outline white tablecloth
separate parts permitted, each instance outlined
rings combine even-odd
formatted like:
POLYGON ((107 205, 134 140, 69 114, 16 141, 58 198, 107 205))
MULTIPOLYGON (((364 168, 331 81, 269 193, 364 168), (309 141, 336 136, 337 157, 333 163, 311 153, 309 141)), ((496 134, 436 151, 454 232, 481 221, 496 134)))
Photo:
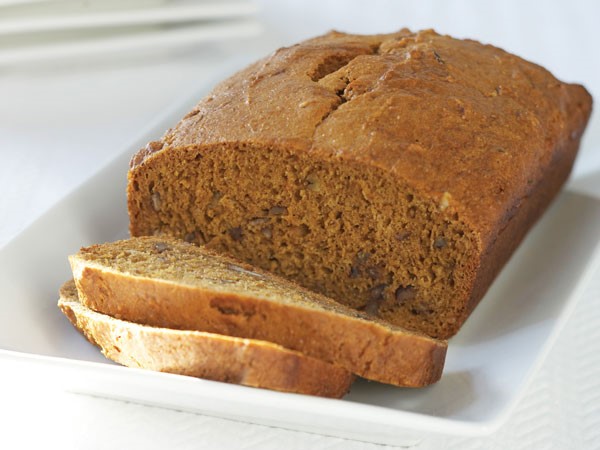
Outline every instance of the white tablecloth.
MULTIPOLYGON (((493 43, 541 64, 564 80, 581 82, 600 100, 600 61, 598 57, 600 6, 595 2, 467 2, 417 1, 413 2, 299 1, 278 2, 263 0, 260 16, 268 30, 260 39, 157 54, 147 53, 95 60, 83 59, 44 64, 0 68, 0 186, 0 246, 6 243, 51 206, 121 151, 160 110, 206 83, 226 65, 244 63, 279 46, 334 28, 359 32, 389 31, 405 26, 415 29, 432 27, 440 31, 493 43)), ((381 447, 364 443, 242 423, 154 407, 36 388, 35 383, 23 382, 18 370, 0 361, 0 448, 43 446, 53 448, 222 448, 357 449, 381 447)), ((419 448, 576 449, 600 448, 600 273, 586 291, 549 356, 505 426, 487 438, 470 439, 424 435, 419 448)), ((600 197, 600 122, 596 113, 586 135, 574 175, 584 187, 600 197)))

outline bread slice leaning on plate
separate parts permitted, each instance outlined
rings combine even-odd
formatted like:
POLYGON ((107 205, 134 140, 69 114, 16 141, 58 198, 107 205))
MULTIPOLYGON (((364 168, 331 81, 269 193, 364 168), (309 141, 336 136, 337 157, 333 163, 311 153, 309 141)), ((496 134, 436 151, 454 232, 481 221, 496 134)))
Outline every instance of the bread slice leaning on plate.
POLYGON ((296 393, 338 398, 344 396, 350 389, 354 376, 342 368, 265 341, 239 338, 203 332, 160 328, 124 321, 94 311, 80 303, 74 281, 70 280, 61 287, 58 305, 74 326, 91 342, 97 345, 107 358, 126 366, 184 375, 260 388, 296 393))

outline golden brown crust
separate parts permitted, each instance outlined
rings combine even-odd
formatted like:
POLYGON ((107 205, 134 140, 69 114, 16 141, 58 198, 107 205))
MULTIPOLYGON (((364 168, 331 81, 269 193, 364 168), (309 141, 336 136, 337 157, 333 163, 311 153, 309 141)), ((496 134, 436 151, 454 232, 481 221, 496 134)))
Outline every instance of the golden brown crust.
POLYGON ((265 341, 252 340, 195 331, 185 331, 151 327, 121 320, 93 311, 80 303, 74 282, 70 280, 61 287, 58 305, 75 327, 93 343, 101 348, 103 354, 108 358, 126 366, 178 374, 273 390, 329 397, 340 398, 348 392, 354 377, 342 368, 265 341))
MULTIPOLYGON (((309 160, 369 174, 373 180, 367 192, 377 190, 379 180, 395 183, 424 205, 440 205, 444 216, 438 223, 458 223, 469 241, 468 256, 452 259, 440 273, 433 263, 419 273, 413 287, 420 289, 414 305, 389 310, 382 318, 444 339, 456 333, 515 249, 567 178, 591 112, 592 98, 582 86, 560 82, 545 69, 495 47, 470 40, 459 40, 427 30, 415 33, 405 30, 388 35, 360 36, 335 32, 280 50, 224 81, 160 141, 134 158, 129 176, 128 196, 131 235, 163 233, 184 237, 187 231, 182 224, 168 223, 152 209, 151 192, 135 188, 150 176, 160 190, 155 174, 173 158, 211 156, 220 152, 224 158, 244 147, 265 154, 265 160, 289 152, 303 164, 309 160), (450 279, 447 285, 427 297, 429 271, 450 279), (424 310, 422 324, 414 314, 420 310, 424 310)), ((369 308, 368 293, 385 286, 386 303, 394 302, 393 292, 412 282, 410 277, 398 277, 399 267, 390 268, 381 255, 378 264, 393 274, 393 284, 379 278, 366 287, 357 285, 346 291, 337 279, 312 281, 277 267, 273 270, 354 307, 369 308)), ((269 268, 269 259, 252 260, 250 244, 217 242, 219 238, 206 244, 269 268)), ((326 248, 348 253, 350 247, 360 249, 362 243, 336 248, 337 242, 328 242, 326 248)), ((182 198, 199 194, 192 186, 179 186, 182 198)), ((231 229, 242 230, 247 221, 245 217, 231 229)), ((388 214, 375 228, 385 227, 391 218, 388 214)), ((424 246, 435 246, 436 235, 432 234, 424 246)), ((197 219, 196 227, 202 232, 209 226, 197 219)), ((162 177, 162 183, 175 185, 178 180, 162 177)), ((173 218, 185 215, 174 205, 173 218)), ((391 260, 400 258, 385 249, 391 260)), ((388 203, 398 203, 398 198, 388 198, 388 203)), ((164 203, 162 213, 166 215, 169 205, 164 203)), ((276 260, 285 263, 278 253, 276 260)))
POLYGON ((441 378, 447 343, 366 318, 352 310, 285 280, 257 269, 248 274, 248 266, 216 254, 209 250, 172 239, 147 237, 88 247, 69 258, 82 303, 92 309, 117 318, 153 326, 204 331, 273 342, 313 357, 340 365, 351 372, 366 378, 394 385, 416 387, 430 384, 441 378), (202 274, 201 265, 210 265, 202 274))

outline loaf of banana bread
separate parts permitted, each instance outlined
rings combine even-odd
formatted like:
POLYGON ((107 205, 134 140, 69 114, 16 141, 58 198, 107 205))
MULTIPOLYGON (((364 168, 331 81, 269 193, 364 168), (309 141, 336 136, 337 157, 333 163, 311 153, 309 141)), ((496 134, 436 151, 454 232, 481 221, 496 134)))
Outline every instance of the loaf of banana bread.
POLYGON ((456 333, 515 249, 567 179, 591 110, 592 98, 582 86, 563 83, 541 67, 492 46, 424 31, 402 30, 394 34, 364 36, 334 32, 279 50, 221 83, 159 141, 150 143, 133 157, 129 173, 128 202, 131 235, 172 235, 228 254, 295 281, 351 307, 394 324, 444 339, 456 333))

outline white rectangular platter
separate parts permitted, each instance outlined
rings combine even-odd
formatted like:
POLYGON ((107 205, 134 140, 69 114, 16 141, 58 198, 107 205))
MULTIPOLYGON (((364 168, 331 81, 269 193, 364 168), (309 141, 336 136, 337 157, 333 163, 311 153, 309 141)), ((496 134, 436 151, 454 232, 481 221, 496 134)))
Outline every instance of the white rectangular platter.
POLYGON ((125 189, 128 161, 133 153, 179 120, 191 105, 189 100, 163 114, 110 164, 57 204, 20 235, 0 250, 0 357, 28 371, 38 371, 40 383, 52 383, 71 391, 122 399, 238 420, 378 443, 409 445, 417 443, 424 433, 442 433, 472 436, 490 433, 502 424, 523 393, 533 373, 540 365, 588 280, 599 265, 600 199, 569 191, 562 193, 515 254, 462 330, 450 343, 444 375, 439 383, 426 389, 402 389, 359 380, 345 399, 335 400, 280 393, 179 376, 120 367, 109 362, 74 330, 56 307, 58 287, 71 276, 66 257, 81 246, 128 236, 125 189))

